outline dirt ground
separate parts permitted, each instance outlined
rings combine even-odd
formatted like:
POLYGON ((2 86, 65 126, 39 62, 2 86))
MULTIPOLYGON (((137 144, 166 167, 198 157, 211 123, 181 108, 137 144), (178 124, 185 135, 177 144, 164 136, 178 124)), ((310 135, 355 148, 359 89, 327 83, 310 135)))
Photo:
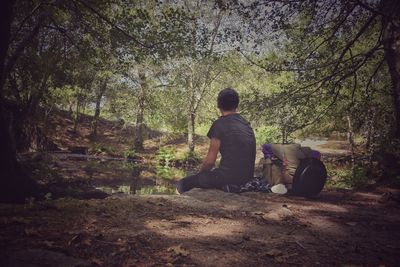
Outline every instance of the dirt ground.
MULTIPOLYGON (((382 187, 371 187, 364 191, 325 189, 317 199, 306 199, 287 195, 283 196, 255 192, 251 193, 233 194, 220 191, 195 189, 182 195, 140 195, 114 194, 103 199, 80 200, 70 197, 35 201, 22 205, 10 205, 0 204, 0 266, 36 267, 41 266, 297 266, 400 266, 400 189, 382 187)), ((75 146, 96 147, 88 138, 90 131, 90 118, 85 119, 76 133, 72 133, 72 119, 63 115, 54 119, 56 131, 53 140, 63 151, 75 146)), ((132 138, 131 129, 120 127, 107 121, 101 121, 97 143, 104 147, 113 149, 108 152, 101 152, 100 156, 120 156, 121 151, 129 149, 132 138)), ((53 164, 66 171, 63 175, 75 182, 89 173, 98 180, 110 182, 120 178, 116 167, 109 168, 103 164, 99 165, 108 169, 97 175, 98 167, 82 167, 77 162, 59 161, 53 164)), ((139 161, 146 167, 146 180, 155 175, 151 167, 154 162, 154 154, 161 145, 169 144, 181 149, 185 148, 184 139, 170 139, 154 133, 145 143, 145 151, 138 154, 139 161)), ((324 154, 330 155, 340 148, 344 154, 346 149, 340 141, 334 149, 323 142, 319 148, 324 154)), ((197 138, 198 154, 205 154, 207 142, 197 138)))
POLYGON ((399 266, 400 258, 400 221, 398 191, 382 188, 375 192, 323 191, 318 199, 310 200, 298 197, 259 193, 230 194, 214 190, 193 190, 183 195, 156 195, 140 196, 116 195, 100 200, 59 199, 23 205, 0 205, 0 222, 1 266, 295 266, 399 266))

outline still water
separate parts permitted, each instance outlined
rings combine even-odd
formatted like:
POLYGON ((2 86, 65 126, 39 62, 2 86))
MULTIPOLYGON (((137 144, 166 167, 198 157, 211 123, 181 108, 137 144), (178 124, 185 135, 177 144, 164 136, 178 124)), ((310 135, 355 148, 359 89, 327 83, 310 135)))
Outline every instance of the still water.
POLYGON ((98 186, 94 188, 102 191, 108 194, 117 194, 138 195, 155 195, 153 194, 162 195, 171 195, 176 194, 175 189, 175 187, 171 185, 169 186, 156 185, 150 186, 144 186, 140 188, 135 188, 134 186, 128 185, 121 185, 117 186, 98 186))

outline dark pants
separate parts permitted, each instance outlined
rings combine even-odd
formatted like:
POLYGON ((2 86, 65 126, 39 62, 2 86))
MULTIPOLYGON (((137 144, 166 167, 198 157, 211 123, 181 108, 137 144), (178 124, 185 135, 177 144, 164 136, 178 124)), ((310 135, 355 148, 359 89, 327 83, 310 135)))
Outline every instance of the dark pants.
POLYGON ((188 176, 184 178, 179 181, 177 186, 180 192, 185 192, 195 188, 218 189, 222 190, 225 185, 232 184, 236 184, 230 179, 228 179, 219 175, 218 169, 215 169, 211 171, 204 171, 194 175, 188 176))

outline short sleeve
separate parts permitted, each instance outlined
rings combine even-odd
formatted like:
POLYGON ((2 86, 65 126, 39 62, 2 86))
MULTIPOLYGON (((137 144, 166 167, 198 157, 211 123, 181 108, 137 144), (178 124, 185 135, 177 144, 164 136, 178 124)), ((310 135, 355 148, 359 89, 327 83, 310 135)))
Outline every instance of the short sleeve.
POLYGON ((218 138, 220 141, 222 137, 222 132, 221 121, 218 120, 214 122, 210 128, 210 129, 207 134, 207 135, 210 139, 213 138, 218 138))

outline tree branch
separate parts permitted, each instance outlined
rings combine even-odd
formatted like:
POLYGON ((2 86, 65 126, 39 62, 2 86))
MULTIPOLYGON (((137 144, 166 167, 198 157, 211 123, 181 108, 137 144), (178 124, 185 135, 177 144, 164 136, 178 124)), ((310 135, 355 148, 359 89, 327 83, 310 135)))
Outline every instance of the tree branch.
POLYGON ((310 58, 312 54, 320 48, 323 44, 327 42, 334 37, 334 36, 353 11, 354 10, 356 5, 354 5, 347 13, 341 21, 337 24, 335 26, 332 32, 328 38, 326 38, 311 51, 306 58, 306 59, 310 58))
MULTIPOLYGON (((361 7, 373 13, 373 14, 380 15, 385 17, 389 17, 390 19, 390 16, 372 7, 367 4, 364 3, 360 0, 355 0, 355 3, 361 7)), ((384 1, 386 0, 382 0, 384 1)))
POLYGON ((12 43, 15 39, 23 26, 28 19, 33 16, 34 13, 40 8, 43 3, 44 2, 40 2, 37 6, 33 8, 33 10, 23 19, 18 28, 10 39, 9 43, 12 43))
POLYGON ((347 52, 353 45, 358 39, 366 30, 376 17, 376 14, 373 14, 361 28, 357 33, 355 37, 348 43, 346 45, 342 51, 338 58, 337 63, 334 68, 334 72, 338 68, 340 63, 347 52))
POLYGON ((26 47, 39 31, 42 21, 42 16, 40 16, 37 23, 33 29, 19 44, 15 50, 7 61, 4 68, 3 78, 5 79, 15 64, 17 60, 26 47))
POLYGON ((74 0, 80 3, 89 10, 101 19, 116 29, 134 42, 138 44, 143 47, 147 48, 151 48, 154 46, 151 46, 147 45, 140 41, 135 37, 129 33, 127 32, 119 26, 112 22, 111 20, 91 6, 83 1, 84 0, 74 0))
POLYGON ((385 58, 383 58, 377 65, 373 73, 370 77, 366 85, 365 90, 367 94, 367 98, 369 98, 369 95, 368 90, 373 80, 373 79, 376 75, 380 69, 382 65, 385 61, 385 58))

